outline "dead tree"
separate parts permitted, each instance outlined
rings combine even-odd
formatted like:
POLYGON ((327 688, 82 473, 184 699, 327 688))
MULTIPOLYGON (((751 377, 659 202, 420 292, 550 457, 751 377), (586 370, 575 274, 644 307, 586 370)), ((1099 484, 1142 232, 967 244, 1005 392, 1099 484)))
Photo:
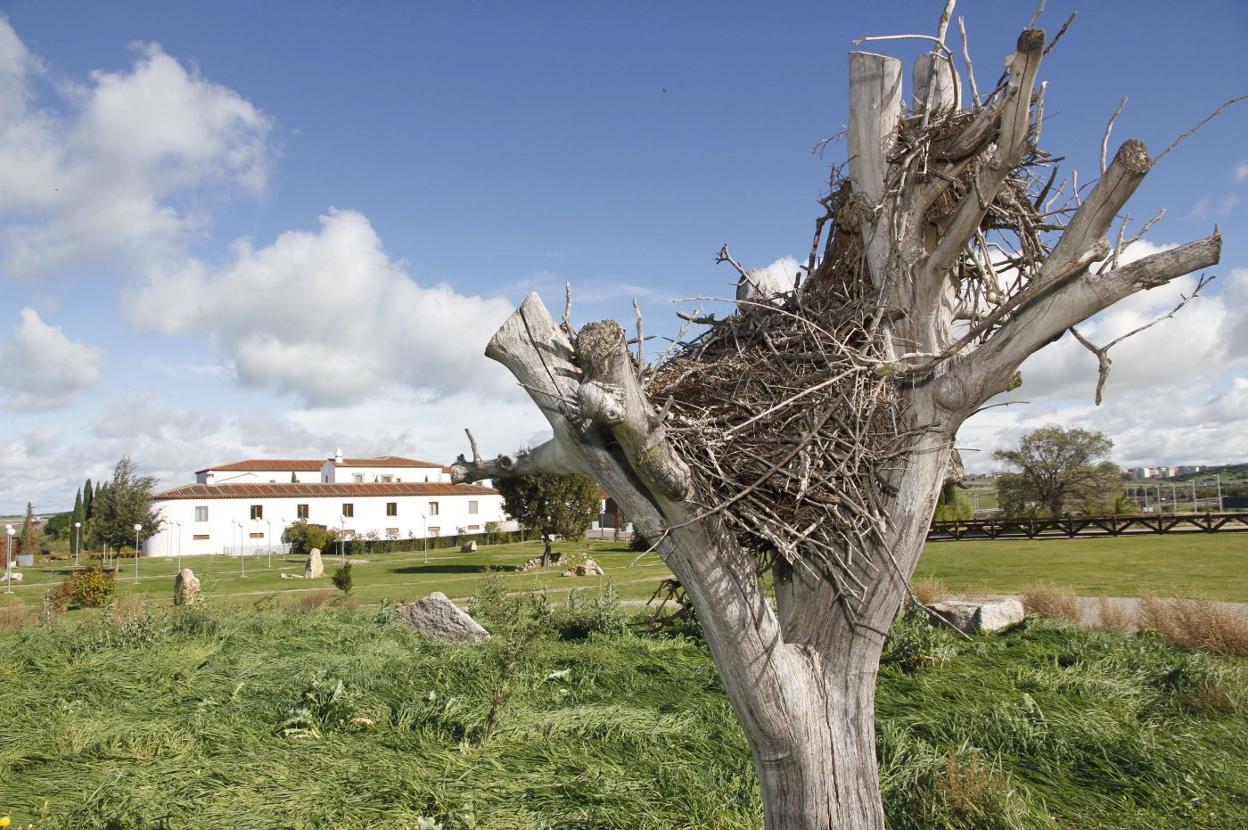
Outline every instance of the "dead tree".
POLYGON ((1216 234, 1121 266, 1107 232, 1154 161, 1141 141, 1126 140, 1090 190, 1059 177, 1054 158, 1038 148, 1046 89, 1035 81, 1046 46, 1046 33, 1030 24, 1019 36, 1002 79, 981 101, 968 67, 969 101, 944 39, 953 2, 948 3, 932 51, 915 63, 912 106, 902 106, 902 65, 894 58, 862 52, 851 53, 848 176, 834 174, 801 281, 767 297, 725 250, 720 253, 751 286, 727 319, 695 318, 709 327, 652 366, 631 355, 625 330, 613 321, 593 322, 576 331, 566 310, 560 325, 532 293, 494 336, 485 352, 513 372, 549 421, 554 438, 534 450, 490 460, 460 458, 452 469, 456 482, 541 470, 585 473, 602 484, 667 564, 691 599, 735 710, 749 739, 761 784, 768 828, 883 828, 872 715, 878 663, 888 629, 904 601, 962 421, 1014 383, 1023 359, 1114 302, 1218 262, 1222 239, 1216 234), (759 579, 766 568, 774 575, 774 607, 759 579))

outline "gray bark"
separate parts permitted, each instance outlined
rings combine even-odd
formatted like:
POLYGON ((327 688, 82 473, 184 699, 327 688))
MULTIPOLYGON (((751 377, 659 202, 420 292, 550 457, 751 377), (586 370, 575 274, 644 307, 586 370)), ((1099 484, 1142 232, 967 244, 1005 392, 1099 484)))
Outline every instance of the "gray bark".
MULTIPOLYGON (((541 469, 588 474, 607 490, 678 578, 694 604, 726 691, 751 745, 761 783, 768 830, 883 830, 875 752, 874 689, 883 640, 902 603, 950 464, 954 435, 963 420, 1006 386, 1023 360, 1072 326, 1125 297, 1218 261, 1221 241, 1216 235, 1092 277, 1087 267, 1108 250, 1103 234, 1151 166, 1143 143, 1127 141, 1030 282, 983 317, 984 337, 953 338, 950 275, 984 222, 985 213, 1030 148, 1033 90, 1046 39, 1042 30, 1026 29, 1008 59, 1009 84, 955 135, 944 135, 928 154, 933 175, 890 178, 890 153, 901 111, 901 67, 894 59, 861 53, 851 55, 849 162, 855 225, 877 294, 886 354, 894 341, 913 353, 896 358, 901 419, 910 438, 902 462, 886 473, 881 508, 887 522, 872 554, 853 566, 864 590, 850 615, 832 583, 798 567, 777 567, 774 612, 759 581, 753 552, 743 550, 718 513, 697 511, 688 501, 691 471, 668 442, 663 420, 643 391, 622 327, 610 321, 587 324, 572 342, 535 294, 530 294, 491 340, 485 354, 508 367, 546 417, 554 434, 550 442, 531 451, 488 461, 458 459, 452 469, 455 481, 471 481, 541 469), (973 185, 942 228, 925 225, 928 210, 963 173, 973 185)), ((950 108, 956 99, 958 80, 944 61, 927 55, 915 75, 928 82, 917 100, 931 112, 950 108)))

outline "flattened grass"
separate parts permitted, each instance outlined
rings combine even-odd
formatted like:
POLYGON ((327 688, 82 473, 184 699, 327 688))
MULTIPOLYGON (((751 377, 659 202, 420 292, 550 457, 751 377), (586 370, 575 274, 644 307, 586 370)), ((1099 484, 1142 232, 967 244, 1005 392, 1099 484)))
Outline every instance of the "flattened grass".
MULTIPOLYGON (((432 643, 370 611, 254 609, 191 608, 171 617, 126 611, 50 631, 35 623, 0 638, 0 674, 5 680, 6 715, 0 722, 0 814, 11 809, 16 826, 95 828, 415 828, 421 818, 437 819, 446 828, 757 828, 762 819, 749 750, 704 648, 690 641, 624 636, 572 641, 538 638, 490 740, 481 741, 495 666, 490 648, 432 643)), ((1128 637, 1032 620, 1010 634, 963 640, 933 629, 899 637, 881 669, 878 697, 879 748, 887 811, 894 830, 981 828, 1243 828, 1248 820, 1248 662, 1178 651, 1155 636, 1128 637)))

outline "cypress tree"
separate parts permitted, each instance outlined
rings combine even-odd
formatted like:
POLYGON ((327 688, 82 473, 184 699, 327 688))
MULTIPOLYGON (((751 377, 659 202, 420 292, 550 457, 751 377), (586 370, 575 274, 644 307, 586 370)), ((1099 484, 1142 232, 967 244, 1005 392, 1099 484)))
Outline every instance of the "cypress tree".
POLYGON ((82 497, 83 499, 83 510, 85 518, 91 518, 94 514, 93 510, 94 502, 94 494, 91 479, 87 478, 84 485, 82 497))
POLYGON ((73 525, 76 523, 82 523, 85 530, 85 512, 82 493, 80 489, 76 494, 74 506, 69 525, 69 540, 71 547, 71 551, 76 539, 76 530, 73 525))
POLYGON ((19 552, 24 555, 32 555, 36 553, 37 549, 33 505, 32 503, 28 502, 26 512, 25 520, 22 528, 19 552))

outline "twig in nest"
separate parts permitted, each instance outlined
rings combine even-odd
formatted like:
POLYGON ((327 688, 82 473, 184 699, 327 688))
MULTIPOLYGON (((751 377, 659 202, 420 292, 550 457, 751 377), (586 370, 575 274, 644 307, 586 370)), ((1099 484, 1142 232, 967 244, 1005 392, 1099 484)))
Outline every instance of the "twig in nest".
POLYGON ((642 314, 636 298, 632 298, 632 304, 636 317, 636 324, 638 351, 638 376, 639 380, 644 380, 644 375, 646 367, 644 353, 644 340, 642 314))
POLYGON ((727 244, 725 243, 717 254, 715 260, 716 264, 727 262, 732 265, 742 278, 748 279, 747 272, 730 254, 727 244))

